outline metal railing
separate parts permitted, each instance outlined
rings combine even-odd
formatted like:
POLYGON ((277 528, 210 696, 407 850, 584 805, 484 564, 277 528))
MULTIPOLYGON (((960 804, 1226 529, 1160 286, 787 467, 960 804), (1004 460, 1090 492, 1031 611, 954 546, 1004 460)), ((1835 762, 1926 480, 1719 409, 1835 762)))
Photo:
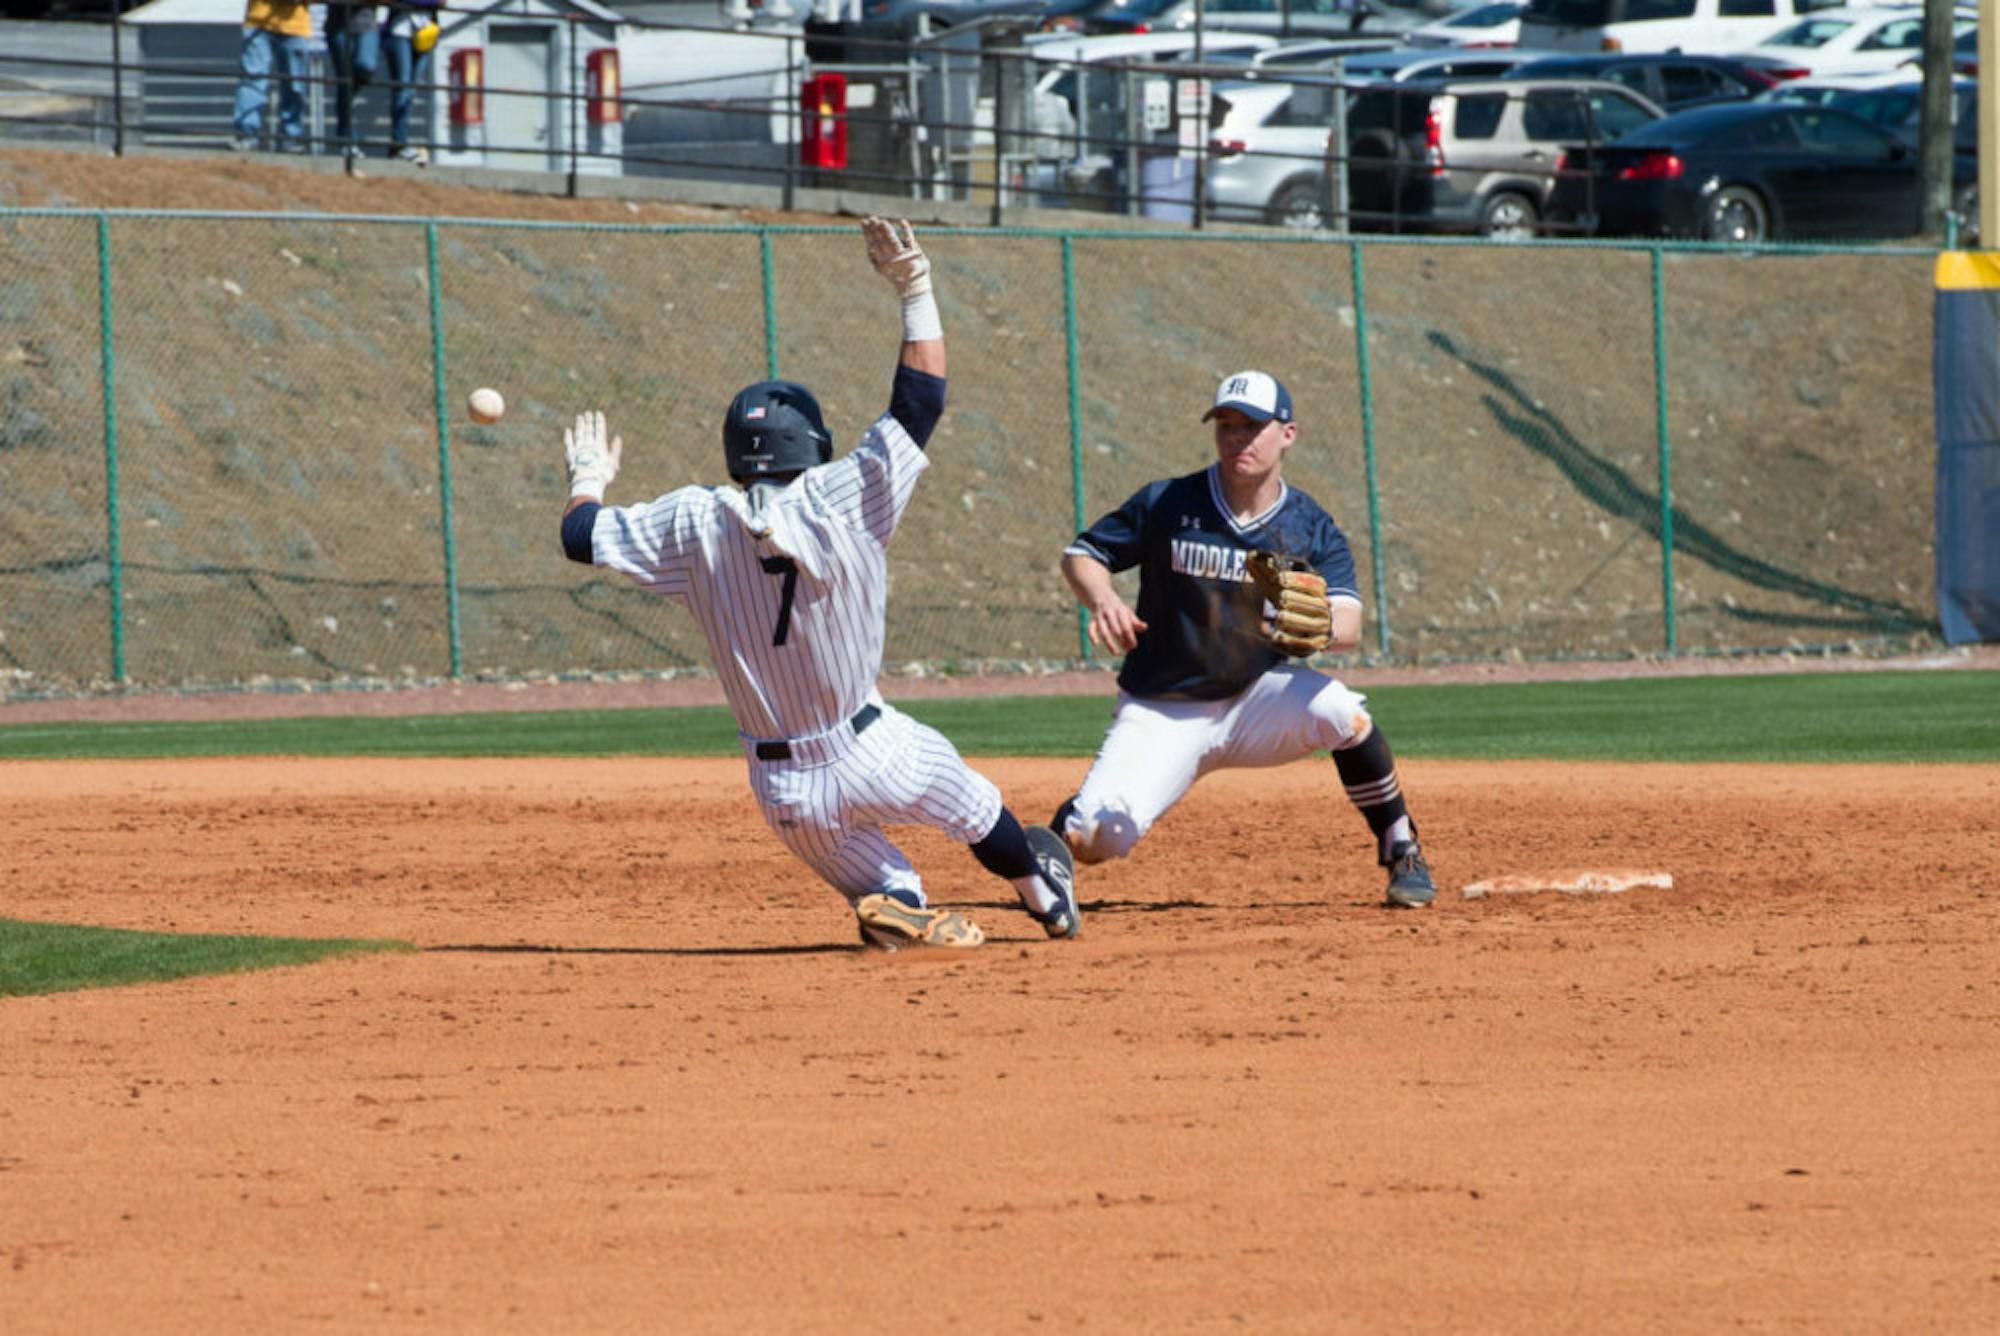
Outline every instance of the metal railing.
MULTIPOLYGON (((616 94, 595 96, 583 86, 582 42, 563 42, 567 87, 483 85, 485 98, 543 100, 561 108, 547 145, 487 138, 472 148, 453 144, 446 120, 452 84, 433 78, 418 85, 422 144, 434 162, 563 170, 572 195, 584 173, 689 177, 768 183, 789 209, 800 186, 830 186, 909 197, 985 201, 995 227, 1021 204, 1184 221, 1197 230, 1220 223, 1302 222, 1338 232, 1466 230, 1480 221, 1437 216, 1438 200, 1474 188, 1489 190, 1495 170, 1473 154, 1432 161, 1421 144, 1421 98, 1412 93, 1393 102, 1420 123, 1343 129, 1353 97, 1364 89, 1384 97, 1400 86, 1344 78, 1339 66, 1301 73, 1229 63, 1083 62, 1050 58, 1022 40, 1021 25, 992 21, 909 42, 823 32, 718 30, 627 21, 623 29, 770 50, 729 72, 737 91, 716 94, 714 73, 682 68, 669 78, 633 68, 616 94), (1230 152, 1217 144, 1213 85, 1226 80, 1292 88, 1291 98, 1322 110, 1326 136, 1316 143, 1230 152), (812 167, 801 162, 802 90, 812 75, 833 72, 878 95, 874 107, 851 105, 844 118, 854 146, 846 167, 812 167), (1291 202, 1310 181, 1316 207, 1285 209, 1276 197, 1238 198, 1227 184, 1261 172, 1291 178, 1291 202), (618 136, 596 144, 583 123, 589 105, 615 105, 618 136)), ((85 114, 24 116, 0 111, 0 127, 86 134, 120 152, 131 142, 228 145, 234 133, 226 118, 206 125, 168 114, 129 91, 148 82, 233 88, 241 75, 234 60, 134 59, 126 24, 106 24, 109 61, 65 57, 0 59, 0 69, 76 75, 108 70, 113 92, 85 114)), ((336 152, 322 109, 339 82, 324 72, 304 77, 315 111, 307 152, 336 152)), ((1564 169, 1552 162, 1509 167, 1519 192, 1547 205, 1564 169)), ((1569 218, 1535 209, 1534 233, 1576 236, 1596 211, 1589 200, 1569 218)), ((1606 141, 1577 93, 1582 134, 1564 144, 1588 154, 1606 141)), ((1571 174, 1586 193, 1596 187, 1587 166, 1571 174)), ((363 136, 364 150, 383 150, 383 139, 363 136)))

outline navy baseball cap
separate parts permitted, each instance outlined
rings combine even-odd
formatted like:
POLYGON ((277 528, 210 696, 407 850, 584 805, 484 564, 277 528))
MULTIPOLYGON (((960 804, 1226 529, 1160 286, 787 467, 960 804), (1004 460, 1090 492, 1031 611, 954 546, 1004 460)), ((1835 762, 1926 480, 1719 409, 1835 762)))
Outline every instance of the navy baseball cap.
POLYGON ((1234 409, 1259 422, 1277 421, 1288 424, 1294 419, 1291 397, 1283 384, 1267 373, 1249 369, 1224 378, 1219 384, 1213 405, 1203 416, 1202 421, 1207 422, 1220 410, 1226 408, 1234 409))

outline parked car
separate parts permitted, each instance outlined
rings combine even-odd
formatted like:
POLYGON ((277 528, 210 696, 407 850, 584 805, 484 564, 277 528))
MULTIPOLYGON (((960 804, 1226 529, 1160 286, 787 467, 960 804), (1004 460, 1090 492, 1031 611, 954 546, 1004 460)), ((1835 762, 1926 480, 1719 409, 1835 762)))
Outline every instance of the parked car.
MULTIPOLYGON (((1392 34, 1419 26, 1426 18, 1418 9, 1362 0, 1203 0, 1204 24, 1217 29, 1270 32, 1283 36, 1339 36, 1365 33, 1392 34)), ((1194 5, 1187 0, 1185 25, 1192 26, 1194 5)))
POLYGON ((1084 25, 1089 14, 1106 5, 1107 0, 1047 0, 1041 10, 1041 17, 1037 27, 1040 32, 1084 35, 1084 25))
POLYGON ((1395 50, 1356 56, 1344 61, 1343 74, 1353 80, 1406 82, 1416 80, 1495 77, 1534 57, 1539 53, 1502 49, 1474 48, 1425 49, 1402 48, 1395 50))
MULTIPOLYGON (((1017 17, 1040 13, 1046 0, 862 0, 861 17, 863 23, 870 25, 913 25, 918 18, 928 18, 934 27, 946 27, 959 23, 994 17, 1017 17)), ((811 6, 801 3, 795 6, 795 12, 805 13, 811 6)))
POLYGON ((1591 55, 1546 55, 1514 67, 1505 77, 1548 77, 1593 78, 1623 84, 1671 112, 1706 103, 1747 99, 1778 84, 1776 77, 1761 69, 1722 57, 1659 53, 1631 55, 1606 53, 1591 55))
MULTIPOLYGON (((1037 34, 1023 47, 1041 68, 1035 76, 1031 106, 1035 131, 1045 145, 1038 155, 1053 156, 1060 150, 1049 143, 1115 135, 1122 126, 1119 65, 1176 63, 1192 59, 1194 34, 1177 32, 1076 37, 1058 34, 1037 34)), ((1204 57, 1265 49, 1278 44, 1270 35, 1209 33, 1204 44, 1204 57)))
POLYGON ((1081 14, 1082 30, 1091 35, 1133 34, 1177 31, 1176 16, 1184 0, 1098 0, 1081 14))
MULTIPOLYGON (((1805 17, 1747 48, 1745 55, 1766 57, 1782 64, 1781 77, 1878 72, 1921 61, 1925 19, 1923 9, 1898 6, 1831 9, 1805 17)), ((1965 29, 1967 21, 1960 19, 1953 31, 1965 29)))
POLYGON ((1327 69, 1335 60, 1346 61, 1356 56, 1400 49, 1396 38, 1359 36, 1344 38, 1320 38, 1286 41, 1277 46, 1250 54, 1248 64, 1275 76, 1281 71, 1295 69, 1327 69))
MULTIPOLYGON (((1567 152, 1551 203, 1552 213, 1598 235, 1683 237, 1736 243, 1819 238, 1894 238, 1915 234, 1918 222, 1918 159, 1911 149, 1892 135, 1848 112, 1807 103, 1754 101, 1698 108, 1657 121, 1612 144, 1567 152)), ((1958 152, 1955 158, 1953 207, 1962 219, 1976 218, 1976 155, 1958 152)))
MULTIPOLYGON (((1129 74, 1124 66, 1176 64, 1192 60, 1195 35, 1179 32, 1075 37, 1062 34, 1034 34, 1022 47, 1038 66, 1032 94, 1033 152, 1042 163, 1029 171, 1033 190, 1050 203, 1077 192, 1108 199, 1119 155, 1118 141, 1126 131, 1124 92, 1144 96, 1136 85, 1166 75, 1129 74)), ((1277 45, 1276 37, 1252 33, 1208 33, 1204 45, 1205 58, 1228 51, 1260 50, 1277 45)))
POLYGON ((1478 3, 1413 29, 1402 36, 1406 44, 1413 47, 1510 47, 1517 43, 1521 17, 1526 8, 1525 0, 1492 0, 1492 2, 1478 3))
MULTIPOLYGON (((1427 18, 1420 11, 1374 0, 1203 0, 1203 27, 1210 31, 1255 31, 1281 36, 1350 36, 1364 33, 1389 35, 1421 25, 1427 18)), ((1085 32, 1192 30, 1196 15, 1194 0, 1105 0, 1083 16, 1085 32)))
POLYGON ((1783 101, 1808 102, 1817 105, 1829 105, 1838 98, 1852 92, 1894 88, 1912 84, 1920 86, 1921 78, 1914 70, 1900 69, 1868 74, 1834 75, 1783 80, 1757 95, 1754 100, 1765 102, 1783 101))
POLYGON ((1529 0, 1516 40, 1520 46, 1560 51, 1637 53, 1675 51, 1730 53, 1751 45, 1790 25, 1796 18, 1843 4, 1846 0, 1529 0))
POLYGON ((1487 236, 1513 239, 1535 235, 1545 217, 1558 159, 1568 145, 1611 143, 1663 116, 1662 108, 1627 88, 1603 80, 1488 80, 1383 84, 1360 90, 1347 110, 1349 205, 1357 229, 1404 231, 1474 231, 1487 236))
POLYGON ((1205 178, 1208 214, 1218 220, 1312 229, 1325 226, 1328 195, 1325 154, 1333 102, 1341 90, 1331 84, 1232 81, 1214 86, 1212 101, 1212 125, 1205 178))
MULTIPOLYGON (((1913 150, 1918 147, 1921 134, 1923 87, 1921 80, 1908 80, 1894 85, 1875 88, 1837 89, 1824 104, 1857 116, 1895 136, 1913 150)), ((1954 147, 1975 152, 1978 140, 1978 86, 1975 80, 1958 79, 1953 82, 1952 107, 1954 147)))

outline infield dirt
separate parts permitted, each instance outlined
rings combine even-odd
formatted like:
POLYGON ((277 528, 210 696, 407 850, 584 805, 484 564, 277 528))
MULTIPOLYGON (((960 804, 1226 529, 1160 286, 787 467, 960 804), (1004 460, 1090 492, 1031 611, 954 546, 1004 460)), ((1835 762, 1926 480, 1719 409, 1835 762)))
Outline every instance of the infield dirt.
MULTIPOLYGON (((740 763, 727 761, 235 761, 0 764, 7 869, 0 915, 165 930, 407 938, 425 949, 257 974, 4 1001, 0 1020, 0 1325, 12 1333, 129 1330, 751 1331, 756 1330, 1992 1330, 2000 1325, 2000 1162, 1989 1127, 2000 1102, 1995 772, 1989 768, 1405 764, 1403 773, 1444 890, 1430 912, 1386 912, 1363 832, 1326 761, 1209 777, 1126 862, 1083 871, 1084 937, 1049 944, 965 852, 924 831, 904 839, 937 900, 969 909, 994 940, 977 952, 862 953, 842 903, 788 860, 745 800, 740 763), (1474 877, 1597 861, 1670 870, 1673 892, 1461 900, 1474 877)), ((1025 817, 1045 813, 1077 780, 1082 761, 981 761, 1025 817)))

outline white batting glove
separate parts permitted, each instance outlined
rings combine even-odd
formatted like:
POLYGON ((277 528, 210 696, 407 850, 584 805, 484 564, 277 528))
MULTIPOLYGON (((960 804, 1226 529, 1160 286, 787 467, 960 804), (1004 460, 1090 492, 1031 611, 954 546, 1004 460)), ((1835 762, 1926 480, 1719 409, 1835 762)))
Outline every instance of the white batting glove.
POLYGON ((592 496, 602 499, 618 472, 622 453, 622 437, 607 438, 606 420, 602 412, 592 410, 578 415, 572 428, 564 431, 565 463, 568 475, 571 497, 592 496))
POLYGON ((875 269, 891 282, 900 298, 906 302, 931 292, 930 261, 916 241, 913 229, 907 220, 896 222, 871 215, 862 224, 870 260, 875 269))

